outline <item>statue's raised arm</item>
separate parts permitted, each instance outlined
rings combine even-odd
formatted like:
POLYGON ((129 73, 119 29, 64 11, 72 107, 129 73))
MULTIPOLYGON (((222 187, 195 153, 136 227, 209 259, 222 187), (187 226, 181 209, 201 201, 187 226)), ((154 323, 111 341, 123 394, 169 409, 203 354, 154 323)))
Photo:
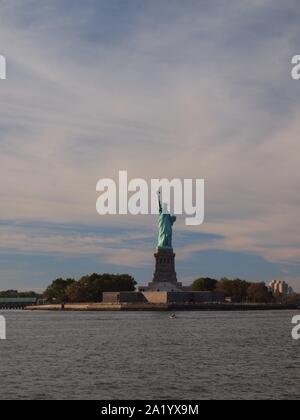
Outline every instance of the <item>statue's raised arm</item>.
POLYGON ((157 193, 159 206, 159 212, 161 215, 163 208, 162 210, 161 195, 160 189, 157 193))

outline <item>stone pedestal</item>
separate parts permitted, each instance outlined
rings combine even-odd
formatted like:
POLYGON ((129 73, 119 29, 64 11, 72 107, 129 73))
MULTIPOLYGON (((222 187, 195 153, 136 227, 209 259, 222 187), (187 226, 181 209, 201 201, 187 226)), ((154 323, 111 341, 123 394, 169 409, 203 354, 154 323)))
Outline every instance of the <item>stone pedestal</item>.
POLYGON ((177 284, 177 275, 175 269, 175 254, 173 249, 169 249, 162 248, 156 250, 158 251, 154 254, 155 260, 155 267, 154 274, 152 282, 166 282, 173 283, 177 284))
POLYGON ((177 276, 175 268, 175 254, 172 248, 169 249, 165 248, 159 248, 154 255, 155 259, 155 268, 153 276, 152 282, 149 283, 147 287, 140 288, 141 291, 164 291, 168 292, 175 291, 181 291, 182 284, 177 281, 177 276))

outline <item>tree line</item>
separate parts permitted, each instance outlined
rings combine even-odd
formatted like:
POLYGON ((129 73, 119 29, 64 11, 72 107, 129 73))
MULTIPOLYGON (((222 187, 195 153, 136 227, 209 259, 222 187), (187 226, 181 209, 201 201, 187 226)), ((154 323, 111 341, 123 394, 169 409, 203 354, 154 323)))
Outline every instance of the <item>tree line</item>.
POLYGON ((38 298, 42 296, 38 294, 37 293, 32 291, 20 292, 16 290, 8 290, 6 291, 0 291, 0 298, 29 298, 34 297, 38 298))
MULTIPOLYGON (((51 303, 58 303, 67 302, 71 303, 88 302, 101 302, 102 298, 103 292, 126 291, 135 291, 137 284, 133 277, 127 274, 95 274, 84 276, 77 281, 73 278, 59 278, 55 280, 50 284, 42 295, 32 292, 19 292, 15 290, 0 291, 0 298, 7 297, 32 297, 43 298, 51 303)), ((194 291, 216 291, 224 293, 227 298, 231 298, 235 302, 244 303, 248 302, 255 303, 293 303, 300 304, 300 294, 280 295, 281 294, 274 295, 267 287, 264 283, 251 283, 245 280, 222 278, 218 280, 212 278, 202 277, 195 280, 190 288, 194 291)))
POLYGON ((101 274, 93 273, 95 274, 83 276, 80 280, 76 281, 75 279, 69 278, 67 279, 59 278, 53 281, 48 287, 42 296, 49 302, 59 302, 57 303, 66 302, 74 303, 83 302, 101 302, 103 292, 124 291, 134 291, 137 284, 133 277, 127 274, 101 274))
POLYGON ((239 279, 229 279, 224 277, 219 280, 208 278, 199 278, 194 281, 192 285, 192 291, 216 291, 224 293, 227 298, 231 298, 233 301, 241 303, 249 302, 254 303, 300 303, 300 295, 295 293, 289 295, 275 294, 263 283, 251 283, 245 280, 239 279))

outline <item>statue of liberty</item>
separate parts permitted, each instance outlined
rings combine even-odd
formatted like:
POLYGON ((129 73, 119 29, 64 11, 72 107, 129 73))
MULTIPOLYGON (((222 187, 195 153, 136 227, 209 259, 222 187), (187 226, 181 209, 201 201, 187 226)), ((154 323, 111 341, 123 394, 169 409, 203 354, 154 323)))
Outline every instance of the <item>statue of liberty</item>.
POLYGON ((161 195, 159 190, 158 194, 159 208, 159 234, 157 248, 160 249, 172 249, 172 229, 173 225, 176 221, 176 216, 171 216, 168 212, 167 204, 162 205, 161 200, 161 195))

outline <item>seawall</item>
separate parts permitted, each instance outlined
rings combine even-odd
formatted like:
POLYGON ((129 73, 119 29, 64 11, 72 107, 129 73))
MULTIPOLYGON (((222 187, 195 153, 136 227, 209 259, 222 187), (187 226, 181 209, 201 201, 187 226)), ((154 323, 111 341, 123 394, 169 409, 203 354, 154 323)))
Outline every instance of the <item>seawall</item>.
POLYGON ((273 304, 230 304, 225 303, 187 304, 170 303, 162 304, 136 303, 84 303, 80 304, 65 304, 63 308, 60 304, 46 305, 27 306, 25 310, 38 311, 251 311, 258 310, 262 311, 271 310, 300 310, 300 305, 290 304, 291 305, 273 304))

